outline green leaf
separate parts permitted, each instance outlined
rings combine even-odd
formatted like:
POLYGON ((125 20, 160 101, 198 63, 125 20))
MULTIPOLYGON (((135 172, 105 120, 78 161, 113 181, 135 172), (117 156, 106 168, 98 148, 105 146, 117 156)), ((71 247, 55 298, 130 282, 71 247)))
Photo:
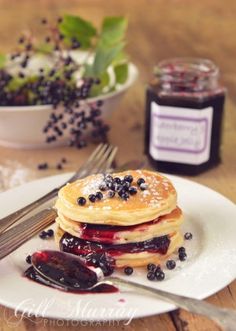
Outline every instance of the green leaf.
POLYGON ((123 41, 127 27, 128 22, 126 18, 122 17, 105 17, 103 21, 101 34, 100 35, 99 46, 106 47, 111 47, 123 41))
POLYGON ((124 43, 122 43, 110 48, 104 48, 102 47, 97 49, 97 51, 94 59, 93 68, 93 74, 96 76, 100 76, 108 67, 113 61, 119 53, 120 53, 124 46, 124 43))
POLYGON ((109 84, 110 78, 108 72, 104 72, 103 74, 99 76, 100 82, 100 84, 94 85, 93 86, 90 92, 90 97, 94 97, 102 94, 103 92, 104 87, 107 87, 109 84))
POLYGON ((86 48, 90 47, 92 42, 92 38, 97 35, 96 34, 97 32, 95 27, 90 22, 85 20, 78 16, 66 15, 63 18, 63 22, 59 24, 59 29, 61 33, 65 36, 66 40, 70 42, 71 38, 76 38, 77 41, 81 43, 81 48, 86 48))
POLYGON ((116 80, 116 82, 120 84, 124 84, 126 81, 128 77, 128 64, 126 63, 122 63, 120 64, 119 64, 115 66, 114 65, 114 69, 116 80))
POLYGON ((13 77, 10 81, 7 86, 7 90, 9 91, 13 91, 17 90, 21 87, 25 85, 26 83, 35 82, 33 81, 37 80, 37 76, 27 76, 23 78, 19 78, 18 76, 13 76, 13 77))
POLYGON ((2 54, 0 54, 0 68, 3 68, 5 66, 6 60, 6 56, 2 54))

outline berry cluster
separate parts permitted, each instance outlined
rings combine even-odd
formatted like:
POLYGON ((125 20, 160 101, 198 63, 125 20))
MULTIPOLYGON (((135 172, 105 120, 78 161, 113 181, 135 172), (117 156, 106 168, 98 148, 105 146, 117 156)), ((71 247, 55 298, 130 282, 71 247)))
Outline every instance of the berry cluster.
POLYGON ((53 62, 53 66, 49 68, 39 68, 38 73, 33 76, 29 76, 25 70, 29 65, 30 61, 39 50, 39 46, 36 43, 32 35, 26 34, 19 38, 17 51, 11 54, 9 64, 0 70, 0 106, 50 105, 53 105, 53 110, 48 121, 42 129, 46 136, 46 142, 51 143, 62 137, 65 132, 69 132, 71 137, 70 145, 79 148, 86 146, 85 132, 89 128, 90 136, 89 138, 95 141, 106 141, 109 128, 101 119, 101 101, 90 103, 86 101, 90 94, 91 90, 94 85, 100 84, 100 80, 94 77, 84 77, 78 78, 77 73, 82 66, 71 57, 71 51, 80 48, 80 44, 78 40, 72 37, 69 42, 60 32, 58 28, 63 19, 59 18, 55 24, 50 25, 46 19, 42 19, 41 23, 46 26, 48 33, 44 41, 51 51, 45 51, 47 55, 52 57, 53 62), (11 74, 9 69, 12 67, 17 67, 16 74, 11 74))
POLYGON ((164 273, 159 265, 156 265, 152 263, 149 263, 147 266, 147 279, 151 281, 152 281, 156 280, 161 281, 165 279, 165 273, 164 273))
POLYGON ((42 231, 39 235, 40 238, 42 239, 46 239, 50 238, 54 236, 54 231, 51 229, 50 229, 46 231, 42 231))
MULTIPOLYGON (((133 180, 134 181, 133 177, 131 175, 127 175, 122 179, 118 177, 114 177, 114 178, 110 175, 105 175, 104 178, 103 182, 99 185, 99 191, 94 194, 90 194, 88 197, 88 200, 93 203, 102 199, 103 199, 103 193, 101 193, 106 191, 106 195, 108 198, 112 198, 116 196, 120 197, 123 200, 127 200, 131 197, 130 196, 134 195, 138 193, 137 187, 142 191, 147 189, 148 187, 143 178, 139 178, 137 181, 137 186, 134 186, 133 180)), ((80 206, 84 206, 85 205, 87 201, 85 197, 78 197, 77 202, 80 206)))
POLYGON ((185 247, 181 247, 178 249, 179 259, 181 261, 185 261, 187 258, 186 250, 185 247))
MULTIPOLYGON (((62 159, 61 157, 60 163, 59 161, 56 165, 56 167, 58 170, 62 170, 63 169, 63 165, 68 162, 67 161, 67 160, 64 156, 62 159)), ((40 170, 47 170, 49 168, 49 164, 46 162, 42 162, 44 163, 39 163, 37 167, 39 171, 40 170)))
POLYGON ((108 276, 112 274, 114 271, 114 266, 115 262, 114 261, 110 256, 105 253, 90 253, 85 257, 88 264, 89 265, 91 265, 95 267, 99 267, 102 269, 104 276, 108 276))

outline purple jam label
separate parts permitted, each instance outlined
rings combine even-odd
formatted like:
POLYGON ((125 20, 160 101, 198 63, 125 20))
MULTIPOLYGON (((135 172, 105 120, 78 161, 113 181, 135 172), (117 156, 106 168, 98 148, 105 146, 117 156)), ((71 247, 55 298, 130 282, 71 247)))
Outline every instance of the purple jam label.
POLYGON ((198 109, 163 106, 161 106, 152 101, 151 106, 151 119, 150 142, 150 153, 154 159, 162 161, 176 162, 180 163, 193 164, 197 165, 205 162, 209 160, 211 139, 212 119, 213 110, 211 106, 203 109, 198 109))

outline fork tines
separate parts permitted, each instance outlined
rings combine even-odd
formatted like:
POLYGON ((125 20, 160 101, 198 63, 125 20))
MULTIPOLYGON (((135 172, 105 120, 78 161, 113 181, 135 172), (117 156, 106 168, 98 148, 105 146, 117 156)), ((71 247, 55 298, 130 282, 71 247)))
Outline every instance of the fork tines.
MULTIPOLYGON (((38 213, 32 217, 26 220, 6 231, 0 235, 0 260, 6 256, 12 252, 36 234, 47 226, 54 222, 57 215, 56 211, 52 208, 48 209, 45 209, 38 213)), ((86 175, 103 172, 107 172, 110 168, 115 156, 117 152, 117 148, 107 144, 100 144, 95 150, 84 164, 68 182, 72 182, 79 178, 86 176, 86 175)))

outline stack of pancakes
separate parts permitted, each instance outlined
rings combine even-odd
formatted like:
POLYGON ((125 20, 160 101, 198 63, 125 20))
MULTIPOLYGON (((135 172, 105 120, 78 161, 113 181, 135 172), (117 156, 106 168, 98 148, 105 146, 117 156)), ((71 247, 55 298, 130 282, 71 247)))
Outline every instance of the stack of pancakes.
POLYGON ((144 266, 150 263, 161 264, 181 245, 183 240, 180 230, 180 226, 183 220, 181 209, 177 205, 177 196, 176 191, 169 179, 158 173, 145 170, 133 170, 120 173, 112 174, 113 178, 117 177, 124 181, 124 176, 131 175, 133 179, 129 186, 136 187, 137 193, 133 195, 130 194, 128 199, 123 199, 117 192, 114 197, 110 197, 108 188, 102 192, 104 198, 91 202, 88 196, 97 193, 104 184, 105 179, 103 174, 93 175, 66 185, 60 189, 56 205, 58 216, 56 220, 58 227, 56 238, 60 245, 60 249, 86 258, 100 254, 104 254, 110 258, 115 267, 136 266, 144 266), (142 190, 137 183, 139 178, 144 178, 145 186, 142 190), (83 205, 78 205, 78 197, 84 197, 87 202, 83 205))

